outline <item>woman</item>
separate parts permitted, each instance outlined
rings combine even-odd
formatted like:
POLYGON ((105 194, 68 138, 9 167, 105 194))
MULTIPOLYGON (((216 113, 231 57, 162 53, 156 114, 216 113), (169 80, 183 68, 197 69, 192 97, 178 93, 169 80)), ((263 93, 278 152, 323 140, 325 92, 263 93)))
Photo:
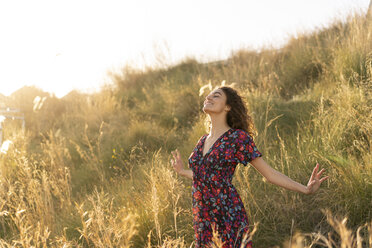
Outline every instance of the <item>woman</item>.
POLYGON ((252 120, 248 114, 241 98, 235 89, 224 86, 211 91, 204 102, 203 112, 209 115, 211 122, 209 135, 205 134, 198 141, 188 160, 191 169, 184 169, 183 163, 178 150, 172 152, 173 158, 171 162, 175 171, 183 176, 193 179, 192 195, 193 199, 193 223, 195 235, 195 247, 207 247, 212 239, 213 230, 216 230, 224 243, 223 247, 252 247, 252 240, 247 241, 243 238, 249 231, 249 222, 241 199, 231 182, 237 164, 241 163, 245 166, 250 162, 269 182, 287 189, 307 194, 315 193, 320 185, 329 176, 319 179, 324 170, 319 171, 319 163, 315 166, 307 186, 301 184, 292 180, 288 177, 269 166, 262 158, 262 154, 257 148, 252 138, 254 125, 252 120))

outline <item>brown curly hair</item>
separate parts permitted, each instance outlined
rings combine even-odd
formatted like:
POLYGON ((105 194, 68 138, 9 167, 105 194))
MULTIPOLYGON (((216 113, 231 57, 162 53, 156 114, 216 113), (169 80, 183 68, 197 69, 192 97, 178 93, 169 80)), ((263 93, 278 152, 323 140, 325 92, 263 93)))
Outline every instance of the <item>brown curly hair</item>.
MULTIPOLYGON (((231 87, 226 86, 222 86, 217 88, 223 90, 227 97, 226 104, 230 106, 231 108, 226 117, 227 119, 227 124, 231 127, 235 129, 241 129, 247 132, 252 137, 256 136, 257 134, 252 117, 247 113, 247 109, 244 102, 242 97, 238 93, 236 90, 231 87)), ((210 131, 210 127, 211 123, 209 114, 206 117, 205 124, 208 132, 210 131)))

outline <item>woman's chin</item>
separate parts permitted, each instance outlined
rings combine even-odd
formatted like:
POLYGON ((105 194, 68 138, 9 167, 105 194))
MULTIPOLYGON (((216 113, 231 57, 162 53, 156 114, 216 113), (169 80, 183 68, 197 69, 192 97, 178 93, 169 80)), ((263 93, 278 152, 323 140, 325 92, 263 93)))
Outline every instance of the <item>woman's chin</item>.
POLYGON ((208 114, 213 112, 214 111, 208 108, 209 107, 204 107, 203 110, 204 113, 208 114))

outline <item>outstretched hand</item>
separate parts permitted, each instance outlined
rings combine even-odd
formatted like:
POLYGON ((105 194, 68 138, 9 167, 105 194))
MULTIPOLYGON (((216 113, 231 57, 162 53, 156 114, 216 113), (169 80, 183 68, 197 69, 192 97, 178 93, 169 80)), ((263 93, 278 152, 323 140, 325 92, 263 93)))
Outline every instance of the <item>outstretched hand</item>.
POLYGON ((320 179, 319 179, 321 175, 325 170, 324 168, 318 172, 319 168, 319 164, 317 163, 313 170, 312 174, 309 180, 306 189, 307 187, 307 194, 311 194, 316 192, 320 186, 320 184, 324 181, 330 177, 328 176, 324 177, 320 179))
POLYGON ((179 173, 184 170, 184 166, 181 158, 180 153, 177 148, 176 150, 171 152, 173 156, 173 160, 172 158, 170 161, 174 169, 177 173, 179 173))

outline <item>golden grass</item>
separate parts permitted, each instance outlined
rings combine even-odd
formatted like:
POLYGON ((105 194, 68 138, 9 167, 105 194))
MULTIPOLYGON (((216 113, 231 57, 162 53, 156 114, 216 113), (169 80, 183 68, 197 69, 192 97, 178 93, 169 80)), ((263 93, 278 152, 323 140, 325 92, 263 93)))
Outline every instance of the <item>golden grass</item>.
MULTIPOLYGON (((103 89, 99 94, 87 95, 73 92, 61 100, 33 89, 15 94, 10 102, 23 110, 27 121, 26 133, 18 132, 21 127, 5 121, 6 138, 13 142, 6 154, 0 154, 0 247, 193 247, 191 181, 176 174, 169 163, 170 151, 179 148, 185 163, 200 136, 205 133, 204 120, 200 106, 207 90, 221 82, 236 82, 233 86, 239 89, 255 122, 259 134, 254 140, 269 165, 305 185, 315 163, 319 162, 330 176, 316 195, 302 195, 279 188, 264 181, 261 175, 249 167, 237 167, 233 183, 239 191, 251 222, 261 224, 253 226, 250 237, 255 247, 371 247, 372 171, 371 148, 372 126, 372 62, 371 23, 357 15, 349 18, 347 23, 336 22, 329 28, 291 40, 284 48, 277 50, 268 49, 261 52, 237 51, 224 63, 201 64, 191 59, 164 69, 131 70, 124 67, 122 75, 112 75, 116 87, 103 89), (33 109, 33 99, 37 96, 46 97, 43 105, 33 109)), ((221 247, 221 243, 215 235, 212 247, 221 247)))

